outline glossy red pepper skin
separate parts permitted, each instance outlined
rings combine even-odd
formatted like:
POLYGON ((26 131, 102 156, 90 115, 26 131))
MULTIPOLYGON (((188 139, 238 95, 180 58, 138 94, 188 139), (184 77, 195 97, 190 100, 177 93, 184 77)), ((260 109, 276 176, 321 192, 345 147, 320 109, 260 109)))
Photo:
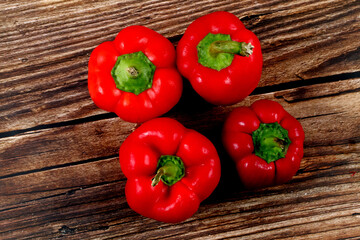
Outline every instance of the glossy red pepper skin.
POLYGON ((207 101, 213 104, 220 105, 227 105, 236 103, 248 96, 258 85, 261 75, 263 63, 260 42, 253 32, 247 30, 242 22, 233 14, 226 12, 214 12, 199 18, 189 25, 177 47, 177 65, 180 72, 183 76, 189 80, 195 91, 207 101), (235 55, 231 65, 219 71, 204 66, 198 62, 197 44, 209 33, 216 34, 229 34, 233 41, 250 43, 254 46, 253 53, 248 57, 235 55))
POLYGON ((182 79, 175 66, 175 49, 169 40, 156 32, 143 26, 130 26, 119 32, 114 41, 108 41, 101 44, 92 51, 88 65, 88 87, 90 95, 95 104, 102 109, 110 112, 114 112, 121 118, 126 121, 133 122, 142 122, 159 116, 167 112, 179 101, 182 91, 182 79), (131 92, 126 92, 117 88, 111 72, 119 56, 140 51, 143 52, 156 67, 153 79, 152 87, 137 95, 131 92))
POLYGON ((249 107, 239 107, 234 109, 226 119, 223 130, 223 144, 230 156, 235 162, 241 180, 244 186, 249 189, 265 187, 277 184, 281 184, 290 181, 299 169, 301 160, 303 156, 303 144, 305 136, 301 124, 285 110, 279 103, 268 100, 258 100, 249 107), (275 123, 279 123, 282 127, 288 131, 288 136, 291 141, 286 153, 285 157, 269 163, 254 154, 254 146, 252 137, 252 133, 259 128, 260 123, 275 123))
POLYGON ((220 161, 216 150, 212 143, 204 136, 194 130, 188 129, 175 120, 168 118, 157 118, 146 122, 129 135, 121 146, 119 155, 121 168, 124 174, 127 178, 125 192, 128 204, 133 210, 142 215, 159 221, 173 223, 183 221, 192 216, 197 210, 201 201, 205 199, 211 194, 218 184, 220 177, 220 161), (181 157, 185 167, 185 176, 171 186, 165 185, 161 180, 157 185, 152 187, 152 180, 156 173, 158 160, 163 155, 169 155, 181 157))

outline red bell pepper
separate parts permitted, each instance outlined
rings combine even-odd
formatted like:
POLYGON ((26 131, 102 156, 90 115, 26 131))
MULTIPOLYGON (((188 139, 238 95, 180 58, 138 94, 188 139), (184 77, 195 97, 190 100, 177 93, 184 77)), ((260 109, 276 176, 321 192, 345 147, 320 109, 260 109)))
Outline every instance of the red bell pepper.
POLYGON ((158 33, 143 26, 130 26, 119 32, 114 41, 108 41, 101 44, 92 51, 88 65, 88 88, 92 99, 97 106, 107 111, 114 112, 122 119, 131 122, 142 122, 161 115, 167 112, 179 101, 182 91, 182 79, 175 67, 175 49, 169 40, 158 33))
POLYGON ((219 182, 220 176, 220 161, 216 150, 212 143, 205 137, 197 132, 186 128, 175 120, 168 118, 157 118, 146 122, 129 135, 120 148, 119 156, 121 168, 127 179, 125 190, 125 194, 129 205, 133 210, 142 215, 160 221, 173 223, 182 221, 192 216, 197 210, 201 201, 207 198, 213 191, 219 182))
POLYGON ((279 103, 268 100, 258 100, 249 107, 239 107, 234 109, 226 119, 223 130, 223 144, 230 156, 235 162, 241 180, 245 187, 250 188, 257 188, 284 183, 291 180, 299 168, 303 153, 304 132, 300 123, 286 111, 279 103))
POLYGON ((238 102, 250 94, 257 86, 261 76, 262 68, 262 56, 260 42, 253 32, 247 30, 242 22, 233 14, 226 12, 215 12, 199 18, 189 25, 177 47, 177 65, 181 74, 189 80, 195 91, 207 101, 213 104, 220 105, 226 105, 238 102))

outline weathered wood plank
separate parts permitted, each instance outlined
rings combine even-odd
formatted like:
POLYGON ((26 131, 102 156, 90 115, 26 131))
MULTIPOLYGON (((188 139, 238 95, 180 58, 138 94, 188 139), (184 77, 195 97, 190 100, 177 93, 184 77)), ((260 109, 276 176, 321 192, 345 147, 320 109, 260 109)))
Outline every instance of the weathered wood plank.
POLYGON ((19 175, 0 180, 1 191, 0 202, 0 208, 9 207, 13 206, 14 203, 20 203, 44 197, 67 193, 87 186, 92 186, 98 184, 105 184, 109 182, 119 181, 124 179, 117 158, 108 158, 110 159, 101 160, 94 162, 90 162, 64 167, 59 167, 49 170, 43 170, 36 172, 19 175))
POLYGON ((92 122, 87 124, 71 125, 54 129, 53 128, 32 132, 17 136, 0 139, 1 144, 0 159, 2 167, 2 176, 10 175, 40 169, 57 166, 62 167, 70 163, 74 163, 84 161, 96 161, 100 158, 116 155, 122 142, 132 130, 135 125, 123 122, 116 118, 92 122))
POLYGON ((356 1, 292 1, 286 4, 279 0, 265 1, 255 3, 251 1, 198 1, 189 3, 188 1, 145 1, 141 3, 134 1, 127 1, 120 4, 116 1, 99 2, 71 0, 73 1, 57 1, 52 4, 45 2, 9 2, 3 3, 0 17, 3 23, 0 33, 0 117, 0 132, 31 128, 41 125, 89 117, 103 112, 94 105, 89 97, 86 86, 87 72, 87 60, 92 49, 101 42, 113 39, 118 31, 128 25, 137 24, 148 26, 170 38, 175 44, 191 21, 204 14, 217 10, 229 11, 242 18, 247 26, 256 33, 261 41, 264 54, 264 72, 259 86, 267 86, 331 75, 359 72, 359 42, 354 40, 360 38, 357 17, 360 11, 356 1))
MULTIPOLYGON (((345 229, 357 228, 360 205, 359 198, 359 187, 360 175, 347 172, 351 169, 360 171, 360 164, 352 154, 332 156, 325 156, 314 159, 310 157, 305 158, 303 162, 313 161, 322 164, 328 164, 330 168, 320 168, 316 171, 306 168, 306 164, 302 164, 300 173, 295 178, 292 183, 256 191, 245 191, 230 182, 236 179, 223 178, 220 186, 209 200, 202 204, 196 215, 183 223, 174 225, 161 223, 149 219, 145 219, 128 208, 124 196, 124 181, 80 188, 81 184, 73 183, 75 190, 52 196, 22 203, 13 208, 0 211, 0 222, 2 226, 0 236, 6 238, 33 237, 52 238, 63 236, 71 238, 75 233, 77 238, 116 237, 125 237, 129 239, 152 239, 160 236, 165 238, 174 239, 179 237, 192 238, 208 238, 215 239, 227 237, 244 237, 251 239, 278 237, 288 237, 300 235, 307 236, 328 236, 326 231, 335 230, 339 224, 345 229), (338 165, 337 161, 347 161, 346 165, 338 165), (222 185, 226 184, 231 184, 225 191, 222 185), (313 226, 322 226, 317 228, 313 226)), ((97 170, 90 170, 95 163, 88 163, 86 168, 89 180, 97 170)), ((107 168, 113 166, 112 160, 101 163, 107 168)), ((359 236, 357 231, 351 231, 343 236, 359 236)), ((64 172, 60 176, 67 176, 68 169, 59 169, 64 172)), ((104 175, 103 183, 108 175, 104 175)), ((70 175, 69 180, 75 178, 70 175)))
MULTIPOLYGON (((345 145, 359 142, 360 115, 360 94, 358 90, 360 85, 360 78, 338 82, 338 86, 323 84, 315 85, 265 94, 251 96, 238 104, 226 107, 214 107, 210 105, 196 105, 190 100, 183 101, 172 111, 166 115, 177 119, 186 126, 197 130, 207 135, 215 141, 219 138, 222 125, 227 113, 237 106, 249 105, 256 100, 263 98, 274 99, 279 102, 294 116, 300 120, 306 132, 305 146, 316 147, 338 145, 345 145), (292 101, 294 99, 303 97, 303 101, 292 101)), ((136 124, 128 123, 116 118, 102 120, 64 126, 56 128, 49 128, 36 131, 32 131, 6 138, 0 138, 0 162, 3 166, 0 177, 45 168, 57 166, 110 156, 117 155, 120 144, 135 128, 136 124)))
POLYGON ((204 202, 196 215, 182 224, 170 225, 146 219, 135 213, 127 206, 124 194, 125 179, 120 170, 117 157, 118 149, 121 143, 136 125, 127 123, 115 118, 38 130, 0 139, 0 164, 2 171, 0 178, 0 236, 4 238, 17 238, 30 237, 49 238, 64 237, 69 239, 76 234, 77 238, 122 237, 131 239, 158 238, 160 233, 167 238, 206 238, 243 237, 249 239, 268 238, 272 236, 287 237, 300 235, 318 238, 329 236, 326 230, 335 231, 335 225, 340 222, 350 230, 344 236, 358 236, 358 227, 360 167, 359 116, 360 97, 359 90, 360 79, 352 79, 329 84, 320 84, 251 96, 241 103, 227 107, 215 107, 201 104, 188 109, 190 102, 183 102, 168 115, 201 132, 210 138, 217 147, 222 160, 223 174, 219 187, 211 197, 204 202), (278 101, 292 114, 300 120, 306 132, 305 155, 298 173, 290 183, 256 191, 244 191, 240 185, 233 185, 238 180, 232 162, 224 152, 219 139, 222 123, 227 113, 236 106, 247 105, 260 98, 266 98, 278 101), (319 224, 323 228, 313 228, 319 224))
POLYGON ((217 0, 187 1, 183 0, 105 1, 61 0, 43 1, 0 1, 0 129, 0 239, 188 239, 192 238, 201 239, 319 239, 360 238, 360 77, 360 63, 359 22, 360 6, 357 0, 298 0, 285 2, 278 0, 251 1, 217 0), (113 39, 119 30, 129 25, 140 24, 152 28, 171 40, 175 46, 188 25, 198 17, 217 10, 229 11, 242 19, 246 26, 257 34, 261 42, 264 56, 264 71, 259 87, 252 96, 233 106, 212 106, 201 99, 185 80, 184 94, 178 105, 164 116, 176 118, 187 127, 195 129, 207 136, 217 147, 222 163, 222 177, 218 187, 208 200, 202 203, 198 212, 191 218, 181 224, 166 224, 142 217, 128 207, 124 194, 125 178, 120 169, 117 156, 119 147, 126 137, 137 125, 122 121, 113 114, 107 114, 92 103, 87 91, 87 60, 92 49, 101 42, 113 39), (239 183, 233 163, 225 152, 220 141, 221 127, 226 116, 234 107, 246 105, 263 98, 271 99, 279 102, 302 123, 306 134, 304 158, 297 174, 290 183, 253 191, 245 191, 239 183))

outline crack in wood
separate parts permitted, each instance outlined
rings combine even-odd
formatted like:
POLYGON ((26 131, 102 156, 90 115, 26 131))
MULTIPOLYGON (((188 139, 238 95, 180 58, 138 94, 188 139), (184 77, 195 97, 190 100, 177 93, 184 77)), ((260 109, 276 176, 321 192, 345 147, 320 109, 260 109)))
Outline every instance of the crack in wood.
POLYGON ((63 235, 73 234, 78 230, 75 228, 71 228, 65 225, 64 225, 57 231, 63 235))
POLYGON ((319 117, 328 116, 340 114, 343 112, 332 112, 334 113, 319 114, 310 116, 302 117, 297 118, 297 120, 302 120, 312 118, 319 117))
MULTIPOLYGON (((8 208, 0 209, 0 213, 28 207, 28 205, 27 204, 36 202, 40 202, 44 200, 52 199, 57 198, 63 196, 69 196, 68 193, 69 191, 73 191, 74 190, 70 190, 68 191, 57 194, 55 194, 38 198, 25 201, 24 201, 20 203, 22 205, 17 204, 18 206, 8 208)), ((98 183, 90 185, 85 185, 81 187, 76 187, 78 188, 74 189, 76 191, 86 190, 98 187, 101 187, 117 183, 124 181, 124 179, 119 179, 121 180, 110 181, 98 183)), ((102 201, 104 200, 95 200, 93 201, 88 201, 88 203, 102 201)), ((110 198, 106 198, 109 199, 120 198, 118 197, 120 196, 113 196, 110 198)), ((37 192, 30 192, 27 194, 35 193, 37 192)), ((59 190, 63 190, 61 189, 56 189, 59 190)), ((64 190, 66 190, 65 187, 64 190)), ((68 205, 66 206, 71 206, 69 205, 68 205)), ((45 210, 43 211, 48 211, 46 210, 45 210)))
POLYGON ((72 235, 77 232, 92 231, 105 231, 109 229, 111 227, 104 225, 98 225, 100 226, 94 225, 90 226, 86 226, 75 228, 71 228, 65 225, 64 225, 58 230, 61 235, 72 235))
POLYGON ((117 118, 117 116, 113 113, 102 113, 104 114, 100 114, 87 117, 83 118, 80 118, 72 120, 54 123, 48 124, 39 125, 34 127, 12 131, 5 132, 1 132, 0 134, 0 138, 2 138, 14 136, 19 134, 23 134, 29 132, 42 130, 51 128, 55 128, 67 126, 80 124, 97 121, 108 119, 117 118))
POLYGON ((107 159, 116 158, 118 157, 118 154, 114 155, 104 156, 88 159, 84 160, 75 162, 71 162, 63 164, 55 165, 33 170, 19 172, 7 175, 0 176, 0 180, 8 178, 16 177, 29 174, 35 173, 52 170, 55 169, 63 168, 67 167, 80 165, 88 163, 95 162, 107 159))
POLYGON ((293 89, 301 87, 309 86, 319 84, 335 82, 344 81, 357 78, 360 78, 360 71, 356 71, 358 72, 348 73, 343 73, 330 76, 314 78, 310 78, 305 80, 301 80, 283 83, 275 85, 261 87, 257 87, 250 95, 259 95, 274 92, 293 89))

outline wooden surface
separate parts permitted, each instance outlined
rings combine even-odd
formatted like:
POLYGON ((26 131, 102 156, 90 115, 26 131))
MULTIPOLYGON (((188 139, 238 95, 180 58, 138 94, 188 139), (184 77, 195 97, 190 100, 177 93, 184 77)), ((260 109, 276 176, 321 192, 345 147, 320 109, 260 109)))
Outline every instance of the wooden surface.
POLYGON ((60 0, 16 1, 4 0, 0 4, 0 239, 188 239, 192 238, 203 239, 360 239, 360 24, 360 2, 351 0, 304 0, 286 1, 272 0, 242 1, 218 0, 185 1, 179 0, 111 1, 60 0), (115 114, 105 112, 95 106, 89 96, 87 88, 87 61, 92 50, 103 41, 112 40, 122 28, 135 24, 147 26, 161 33, 176 45, 188 25, 198 17, 217 10, 229 11, 239 17, 261 40, 264 59, 263 74, 258 88, 245 100, 235 105, 224 107, 210 105, 201 99, 184 79, 184 92, 179 104, 166 115, 207 136, 217 147, 222 163, 222 178, 215 192, 202 203, 197 213, 191 218, 181 224, 164 224, 138 215, 128 207, 124 194, 125 179, 118 162, 118 148, 124 140, 138 125, 121 121, 115 114), (304 157, 299 171, 290 183, 253 191, 245 191, 240 185, 232 162, 224 151, 219 139, 222 125, 227 113, 237 106, 249 105, 256 100, 265 98, 277 101, 302 123, 306 135, 304 157))

